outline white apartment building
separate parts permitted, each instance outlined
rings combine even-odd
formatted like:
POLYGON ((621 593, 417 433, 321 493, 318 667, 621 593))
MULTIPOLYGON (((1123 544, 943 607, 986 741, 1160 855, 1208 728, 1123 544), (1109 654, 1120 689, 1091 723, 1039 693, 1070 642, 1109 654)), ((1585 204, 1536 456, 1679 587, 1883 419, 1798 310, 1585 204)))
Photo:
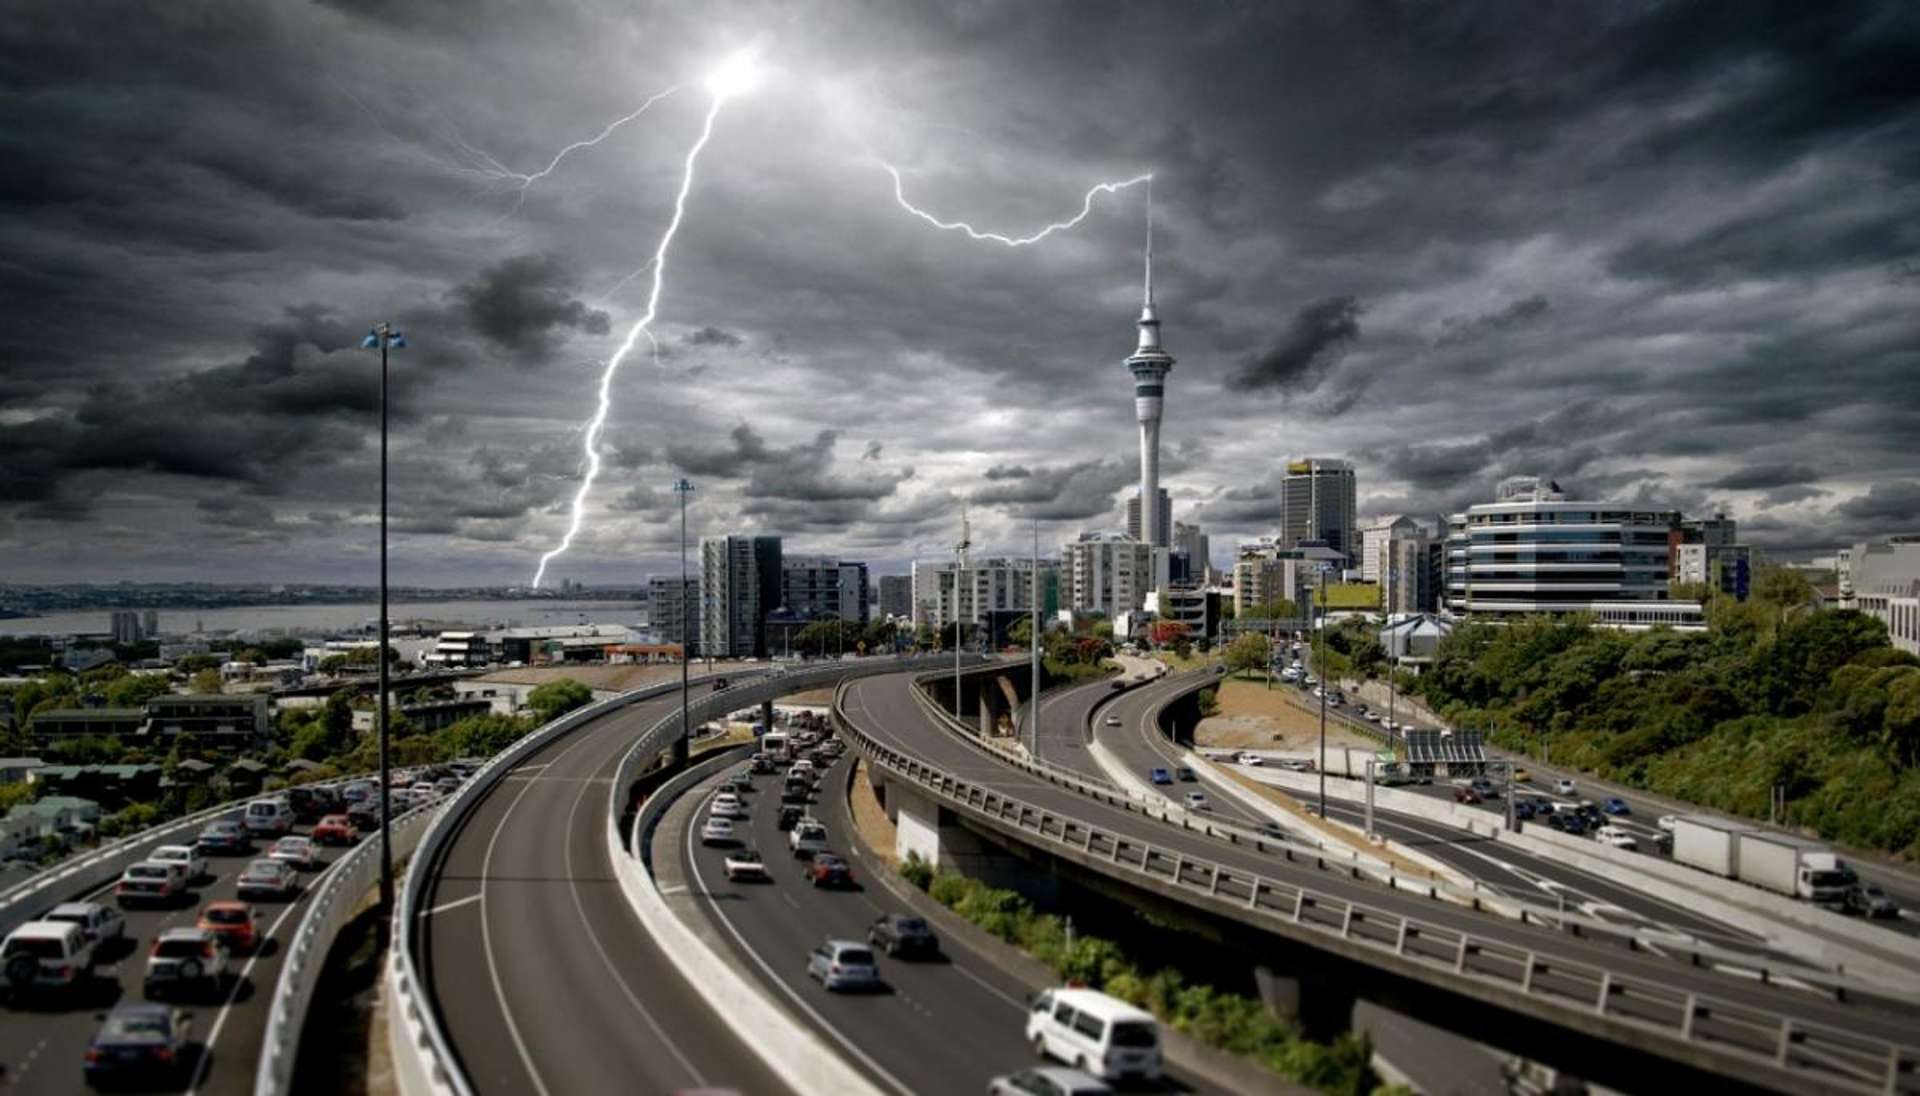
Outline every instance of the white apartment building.
POLYGON ((1476 505, 1450 518, 1447 546, 1447 605, 1456 616, 1506 618, 1535 613, 1594 613, 1604 624, 1631 628, 1657 625, 1704 626, 1699 604, 1669 599, 1669 534, 1678 522, 1678 513, 1613 503, 1569 500, 1552 482, 1528 475, 1501 481, 1494 502, 1476 505))
POLYGON ((1281 600, 1291 601, 1298 610, 1309 604, 1307 590, 1317 573, 1315 561, 1300 558, 1290 549, 1277 549, 1263 542, 1250 547, 1243 546, 1233 568, 1233 601, 1235 616, 1266 615, 1270 605, 1277 607, 1281 600))
MULTIPOLYGON (((993 558, 969 561, 959 570, 953 562, 915 561, 912 574, 915 593, 915 626, 928 625, 942 630, 956 617, 971 626, 982 622, 991 611, 1002 610, 1031 610, 1034 568, 1032 559, 993 558)), ((1057 580, 1054 574, 1058 566, 1051 561, 1041 560, 1039 581, 1043 603, 1057 580)))
POLYGON ((1067 607, 1076 613, 1099 613, 1112 617, 1144 607, 1147 594, 1157 586, 1155 550, 1147 544, 1117 534, 1103 533, 1082 533, 1079 539, 1062 546, 1062 581, 1067 594, 1067 607))
POLYGON ((1887 625, 1893 645, 1899 649, 1920 655, 1920 533, 1891 536, 1886 541, 1860 543, 1841 553, 1848 566, 1843 582, 1842 602, 1879 619, 1887 625))

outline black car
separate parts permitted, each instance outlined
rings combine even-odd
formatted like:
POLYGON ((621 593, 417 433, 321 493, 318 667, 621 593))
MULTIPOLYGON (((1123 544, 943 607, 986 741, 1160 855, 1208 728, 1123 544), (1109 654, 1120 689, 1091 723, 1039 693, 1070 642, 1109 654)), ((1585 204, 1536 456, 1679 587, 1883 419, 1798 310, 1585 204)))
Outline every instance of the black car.
POLYGON ((1894 918, 1900 915, 1899 907, 1878 886, 1871 884, 1857 884, 1848 888, 1844 906, 1846 912, 1860 914, 1873 918, 1894 918))
POLYGON ((888 957, 917 956, 933 956, 939 953, 939 941, 925 921, 919 917, 903 914, 885 914, 873 922, 869 929, 868 940, 870 946, 885 952, 888 957))
POLYGON ((327 787, 299 786, 287 790, 288 804, 300 822, 311 823, 328 814, 340 812, 341 798, 335 789, 327 787))
POLYGON ((809 802, 814 789, 811 781, 801 778, 789 778, 785 781, 782 796, 782 802, 790 804, 803 804, 809 802))
POLYGON ((249 852, 252 847, 251 838, 239 822, 231 820, 217 820, 206 825, 196 838, 196 844, 199 849, 210 854, 240 855, 249 852))
POLYGON ((177 1084, 187 1078, 189 1067, 186 1038, 190 1016, 178 1008, 152 1003, 122 1003, 106 1016, 85 1052, 82 1074, 91 1087, 128 1081, 140 1085, 177 1084))
POLYGON ((783 831, 789 831, 795 826, 800 818, 806 813, 803 807, 794 805, 782 806, 778 815, 778 830, 783 831))

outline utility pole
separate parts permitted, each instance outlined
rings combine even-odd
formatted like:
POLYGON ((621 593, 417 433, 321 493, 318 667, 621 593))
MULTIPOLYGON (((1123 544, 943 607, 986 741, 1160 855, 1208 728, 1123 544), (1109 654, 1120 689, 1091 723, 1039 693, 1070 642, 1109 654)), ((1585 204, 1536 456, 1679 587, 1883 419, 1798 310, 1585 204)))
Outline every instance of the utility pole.
POLYGON ((961 674, 963 643, 961 600, 961 591, 970 543, 970 530, 963 501, 961 509, 962 530, 960 539, 955 546, 956 567, 953 587, 954 591, 953 621, 955 634, 954 639, 954 717, 957 723, 961 720, 962 692, 961 674))
MULTIPOLYGON (((1364 833, 1369 840, 1374 836, 1375 768, 1377 759, 1368 759, 1365 767, 1367 784, 1366 789, 1364 833)), ((1324 820, 1324 802, 1322 808, 1324 820)))
POLYGON ((381 909, 387 914, 381 921, 383 927, 391 922, 394 892, 394 882, 390 819, 389 688, 389 570, 388 566, 389 454, 389 349, 406 348, 405 336, 388 322, 383 322, 371 330, 362 342, 362 348, 379 348, 381 355, 380 393, 380 474, 379 565, 380 581, 378 675, 378 747, 381 869, 379 895, 381 909))
POLYGON ((679 496, 681 516, 680 557, 682 589, 681 621, 682 655, 681 694, 681 746, 676 752, 683 759, 690 755, 690 664, 692 615, 688 607, 687 516, 688 501, 695 488, 688 479, 681 478, 674 483, 673 490, 679 496))

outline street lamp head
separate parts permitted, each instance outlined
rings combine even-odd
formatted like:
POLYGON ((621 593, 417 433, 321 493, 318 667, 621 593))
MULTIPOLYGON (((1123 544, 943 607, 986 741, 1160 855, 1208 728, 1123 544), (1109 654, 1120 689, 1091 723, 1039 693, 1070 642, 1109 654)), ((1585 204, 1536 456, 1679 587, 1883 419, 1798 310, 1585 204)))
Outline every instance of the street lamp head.
POLYGON ((694 486, 688 479, 682 478, 675 481, 672 488, 676 492, 684 495, 693 493, 696 490, 694 486))
POLYGON ((360 347, 370 349, 384 347, 395 349, 405 348, 408 344, 402 332, 392 327, 391 323, 383 322, 370 329, 368 334, 362 340, 360 347))

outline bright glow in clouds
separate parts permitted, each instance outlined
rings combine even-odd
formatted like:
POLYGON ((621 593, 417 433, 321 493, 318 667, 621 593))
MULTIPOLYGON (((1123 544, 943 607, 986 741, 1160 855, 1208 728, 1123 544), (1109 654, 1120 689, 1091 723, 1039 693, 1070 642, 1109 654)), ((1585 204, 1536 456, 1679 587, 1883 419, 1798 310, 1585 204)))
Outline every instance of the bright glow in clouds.
POLYGON ((745 49, 731 55, 710 73, 706 80, 706 86, 716 100, 725 100, 751 91, 759 82, 761 77, 756 50, 745 49))
POLYGON ((1086 192, 1080 212, 1069 220, 1050 224, 1030 236, 1012 237, 998 233, 981 231, 962 221, 944 221, 932 214, 913 205, 904 195, 901 172, 891 164, 881 162, 880 166, 892 177, 895 200, 903 209, 941 230, 960 231, 979 241, 991 241, 1010 247, 1018 247, 1035 243, 1054 233, 1076 226, 1090 214, 1095 196, 1103 192, 1110 194, 1144 183, 1150 183, 1153 177, 1150 172, 1122 181, 1098 183, 1086 192))
POLYGON ((582 524, 586 501, 602 467, 599 442, 611 404, 612 383, 617 370, 642 336, 654 343, 650 327, 655 318, 662 289, 668 252, 682 221, 687 200, 693 184, 697 159, 711 138, 716 117, 729 96, 749 85, 741 70, 734 68, 725 80, 709 79, 709 86, 714 93, 699 136, 686 155, 682 177, 670 222, 661 236, 650 262, 652 277, 645 310, 606 365, 599 384, 597 410, 586 427, 583 446, 587 469, 572 501, 570 524, 560 543, 541 557, 531 585, 539 589, 550 561, 570 548, 582 524))

